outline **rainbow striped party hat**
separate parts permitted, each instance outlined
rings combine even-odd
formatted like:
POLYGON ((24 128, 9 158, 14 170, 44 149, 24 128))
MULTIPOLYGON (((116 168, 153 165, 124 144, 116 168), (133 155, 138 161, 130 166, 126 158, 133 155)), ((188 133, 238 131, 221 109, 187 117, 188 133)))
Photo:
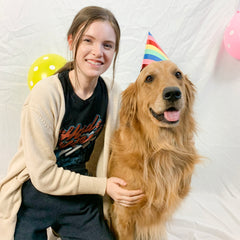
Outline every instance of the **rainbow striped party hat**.
POLYGON ((157 43, 155 39, 153 37, 151 33, 149 31, 148 36, 145 50, 144 57, 142 64, 142 69, 152 62, 155 61, 159 61, 168 60, 168 58, 167 56, 161 48, 157 43))

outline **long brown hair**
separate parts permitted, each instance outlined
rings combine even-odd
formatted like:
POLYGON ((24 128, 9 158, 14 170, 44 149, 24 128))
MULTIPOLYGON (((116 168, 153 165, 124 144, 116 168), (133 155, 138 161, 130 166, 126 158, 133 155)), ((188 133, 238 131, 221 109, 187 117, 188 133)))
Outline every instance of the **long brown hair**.
POLYGON ((121 34, 119 25, 115 17, 111 11, 107 9, 100 7, 94 6, 90 6, 84 8, 79 11, 73 20, 73 21, 68 31, 67 36, 67 37, 72 36, 74 44, 73 49, 76 50, 72 52, 74 52, 73 61, 67 62, 64 67, 57 71, 59 72, 63 72, 61 71, 68 70, 77 69, 76 59, 77 51, 79 45, 81 41, 82 37, 84 33, 90 25, 92 23, 95 21, 107 21, 110 23, 114 30, 116 37, 115 50, 115 54, 113 62, 113 80, 114 82, 115 74, 116 60, 119 52, 120 34, 121 34))

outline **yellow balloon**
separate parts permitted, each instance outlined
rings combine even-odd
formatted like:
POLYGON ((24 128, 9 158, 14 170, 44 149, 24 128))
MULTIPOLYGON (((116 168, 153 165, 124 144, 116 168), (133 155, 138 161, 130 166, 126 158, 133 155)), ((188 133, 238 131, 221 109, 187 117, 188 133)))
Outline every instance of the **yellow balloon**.
POLYGON ((65 65, 66 61, 67 63, 66 59, 59 55, 55 54, 47 54, 38 58, 31 66, 28 73, 28 85, 30 89, 31 90, 37 82, 44 78, 45 78, 52 75, 58 70, 65 65))

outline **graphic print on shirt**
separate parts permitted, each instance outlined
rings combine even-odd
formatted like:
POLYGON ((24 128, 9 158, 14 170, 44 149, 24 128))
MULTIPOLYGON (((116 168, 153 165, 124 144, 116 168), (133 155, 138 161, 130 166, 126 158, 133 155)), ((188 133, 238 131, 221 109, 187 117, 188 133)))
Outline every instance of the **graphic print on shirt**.
POLYGON ((59 133, 58 140, 54 153, 56 157, 56 163, 58 167, 62 167, 71 171, 82 172, 82 169, 86 169, 85 163, 89 160, 94 148, 96 138, 98 137, 105 124, 108 105, 108 93, 106 85, 103 79, 99 77, 97 84, 91 97, 85 100, 78 97, 75 93, 69 77, 69 70, 61 72, 58 76, 63 89, 65 104, 65 113, 63 117, 59 133))
POLYGON ((91 151, 94 146, 94 141, 99 134, 103 127, 101 116, 97 114, 93 121, 88 125, 83 125, 80 123, 76 126, 72 126, 67 129, 61 129, 59 135, 59 139, 57 148, 55 152, 57 159, 58 166, 64 167, 71 166, 86 162, 90 156, 91 151))

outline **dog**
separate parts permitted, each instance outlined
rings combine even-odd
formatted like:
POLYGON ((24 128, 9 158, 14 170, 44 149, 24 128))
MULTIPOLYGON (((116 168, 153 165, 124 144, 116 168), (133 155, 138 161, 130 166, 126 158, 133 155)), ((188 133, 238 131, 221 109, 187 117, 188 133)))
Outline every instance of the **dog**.
POLYGON ((140 189, 144 191, 145 197, 138 203, 132 207, 125 207, 116 203, 112 203, 110 210, 110 218, 111 226, 116 235, 118 240, 131 240, 135 239, 142 240, 161 240, 166 239, 166 224, 189 191, 191 180, 195 165, 201 160, 195 147, 193 138, 196 131, 196 125, 193 114, 193 105, 196 91, 192 82, 181 71, 174 63, 169 60, 157 62, 152 62, 141 71, 136 81, 130 84, 128 88, 123 91, 120 112, 120 120, 118 129, 115 131, 111 140, 111 150, 108 168, 108 177, 118 177, 124 179, 127 183, 127 189, 140 189))

